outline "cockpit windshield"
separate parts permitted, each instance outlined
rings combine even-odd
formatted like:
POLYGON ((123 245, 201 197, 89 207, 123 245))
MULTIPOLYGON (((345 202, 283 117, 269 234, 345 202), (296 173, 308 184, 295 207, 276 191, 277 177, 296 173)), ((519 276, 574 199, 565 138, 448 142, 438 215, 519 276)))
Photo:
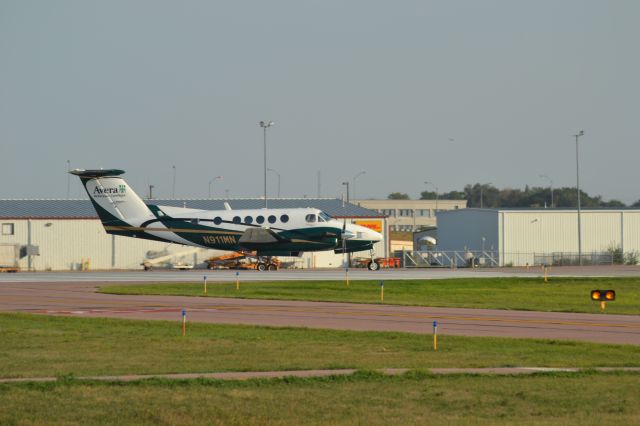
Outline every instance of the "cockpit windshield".
POLYGON ((318 216, 319 216, 319 222, 329 222, 331 219, 331 217, 327 214, 325 212, 321 211, 318 216))

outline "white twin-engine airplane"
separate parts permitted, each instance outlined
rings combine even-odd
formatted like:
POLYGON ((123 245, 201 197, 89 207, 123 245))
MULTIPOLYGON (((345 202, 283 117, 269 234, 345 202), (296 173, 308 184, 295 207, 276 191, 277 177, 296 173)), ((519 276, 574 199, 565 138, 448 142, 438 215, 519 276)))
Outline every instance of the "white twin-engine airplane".
MULTIPOLYGON (((319 251, 332 250, 336 253, 348 253, 373 249, 374 244, 382 240, 382 235, 365 227, 336 220, 320 210, 311 208, 231 210, 226 203, 227 210, 202 210, 146 204, 128 185, 122 177, 123 170, 85 170, 77 169, 69 172, 80 178, 107 233, 112 234, 212 249, 245 252, 256 252, 256 256, 297 256, 306 251, 319 251)), ((377 269, 378 265, 373 260, 368 268, 377 269)))

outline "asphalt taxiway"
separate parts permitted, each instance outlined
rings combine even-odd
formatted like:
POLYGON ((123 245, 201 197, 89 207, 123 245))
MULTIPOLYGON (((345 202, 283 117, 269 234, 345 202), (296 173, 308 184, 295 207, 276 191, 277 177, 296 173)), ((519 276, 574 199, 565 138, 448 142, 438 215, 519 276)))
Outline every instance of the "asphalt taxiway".
MULTIPOLYGON (((109 317, 152 320, 181 320, 181 310, 186 309, 189 321, 201 322, 359 330, 395 331, 431 334, 433 321, 438 321, 440 334, 458 335, 579 340, 605 343, 640 344, 640 315, 589 314, 398 306, 393 305, 237 299, 167 296, 140 296, 100 294, 96 292, 100 284, 149 281, 199 281, 205 273, 211 281, 235 280, 235 271, 195 271, 190 272, 113 273, 19 274, 0 280, 0 311, 84 317, 109 317), (133 280, 130 274, 137 276, 138 280, 133 280)), ((243 280, 342 279, 345 271, 327 271, 284 271, 261 273, 246 271, 242 273, 243 280)), ((423 271, 388 270, 379 272, 357 271, 352 278, 397 279, 397 276, 426 279, 423 271)), ((488 272, 460 270, 454 276, 511 276, 512 272, 488 272)), ((427 274, 432 278, 442 278, 446 271, 427 274)), ((524 271, 523 276, 538 275, 524 271)))

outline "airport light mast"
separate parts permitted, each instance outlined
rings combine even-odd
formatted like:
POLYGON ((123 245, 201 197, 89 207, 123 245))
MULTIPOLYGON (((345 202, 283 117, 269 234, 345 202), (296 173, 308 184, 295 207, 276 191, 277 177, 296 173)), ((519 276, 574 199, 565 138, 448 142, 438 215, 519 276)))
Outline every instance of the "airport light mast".
POLYGON ((434 187, 436 195, 436 201, 435 208, 436 214, 438 210, 438 206, 439 192, 438 188, 433 182, 427 181, 425 181, 424 184, 426 185, 430 185, 434 187))
POLYGON ((208 194, 210 199, 212 196, 212 185, 215 181, 219 180, 223 180, 223 176, 216 176, 216 177, 210 180, 209 183, 209 189, 208 194))
MULTIPOLYGON (((541 178, 543 178, 548 180, 550 185, 551 202, 551 206, 549 207, 553 208, 554 206, 554 194, 553 181, 549 176, 542 174, 538 176, 541 178)), ((545 200, 545 204, 546 206, 546 202, 545 200)))
POLYGON ((266 146, 267 142, 267 129, 275 124, 274 122, 270 121, 264 122, 266 121, 260 121, 259 124, 263 129, 264 154, 264 206, 265 210, 268 206, 267 195, 267 150, 266 146))
POLYGON ((578 247, 579 265, 582 266, 582 250, 581 227, 581 199, 579 177, 579 146, 578 141, 579 137, 584 135, 584 131, 580 130, 577 134, 574 135, 575 139, 576 149, 576 165, 577 187, 577 212, 578 234, 578 247))
POLYGON ((353 177, 353 199, 355 200, 357 199, 356 194, 356 181, 358 177, 364 174, 366 174, 366 171, 362 171, 358 173, 353 177))

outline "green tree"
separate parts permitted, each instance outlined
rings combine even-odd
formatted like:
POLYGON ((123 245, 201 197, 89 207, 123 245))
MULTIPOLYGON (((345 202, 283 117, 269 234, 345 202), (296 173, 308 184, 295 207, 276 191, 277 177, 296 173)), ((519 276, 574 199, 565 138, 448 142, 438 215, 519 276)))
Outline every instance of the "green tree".
POLYGON ((601 205, 602 207, 617 208, 622 208, 626 207, 626 204, 619 200, 614 199, 604 202, 602 202, 601 205))
POLYGON ((438 198, 442 198, 436 192, 430 191, 422 191, 420 195, 420 200, 432 200, 438 198))
POLYGON ((399 192, 394 192, 390 194, 389 194, 387 198, 393 200, 409 200, 410 198, 408 194, 399 192))

